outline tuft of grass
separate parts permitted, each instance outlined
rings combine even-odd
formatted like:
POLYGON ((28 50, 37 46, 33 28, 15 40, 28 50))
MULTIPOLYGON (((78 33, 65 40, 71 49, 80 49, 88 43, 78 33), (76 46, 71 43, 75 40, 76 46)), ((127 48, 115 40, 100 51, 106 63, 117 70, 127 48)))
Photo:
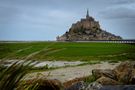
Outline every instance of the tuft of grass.
POLYGON ((23 63, 16 62, 11 65, 11 66, 3 68, 2 70, 1 68, 0 75, 0 90, 15 90, 18 86, 21 80, 28 72, 28 71, 37 63, 33 64, 32 65, 33 61, 29 61, 28 63, 28 61, 24 61, 23 63))
POLYGON ((107 62, 112 63, 118 63, 120 61, 114 60, 110 60, 107 62))
POLYGON ((96 81, 96 77, 93 75, 89 75, 91 76, 86 77, 84 81, 84 82, 88 83, 92 83, 92 82, 96 81))

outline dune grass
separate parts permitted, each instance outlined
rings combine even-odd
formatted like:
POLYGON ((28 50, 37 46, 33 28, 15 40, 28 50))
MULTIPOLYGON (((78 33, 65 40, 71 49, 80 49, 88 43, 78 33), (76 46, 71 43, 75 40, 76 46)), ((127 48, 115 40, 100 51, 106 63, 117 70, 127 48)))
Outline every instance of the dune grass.
POLYGON ((0 71, 0 90, 36 90, 37 86, 38 85, 33 84, 33 85, 26 86, 21 89, 18 88, 22 88, 22 87, 19 86, 22 84, 23 77, 32 69, 32 67, 37 63, 33 64, 32 65, 33 61, 27 62, 29 61, 25 61, 21 63, 16 62, 10 66, 9 67, 1 68, 0 71))
POLYGON ((9 59, 19 59, 36 60, 62 60, 73 61, 78 60, 82 61, 97 60, 135 60, 135 45, 126 44, 114 43, 98 43, 82 42, 84 43, 77 42, 79 43, 73 42, 23 42, 19 43, 15 42, 17 43, 0 43, 0 59, 4 59, 2 60, 9 59))

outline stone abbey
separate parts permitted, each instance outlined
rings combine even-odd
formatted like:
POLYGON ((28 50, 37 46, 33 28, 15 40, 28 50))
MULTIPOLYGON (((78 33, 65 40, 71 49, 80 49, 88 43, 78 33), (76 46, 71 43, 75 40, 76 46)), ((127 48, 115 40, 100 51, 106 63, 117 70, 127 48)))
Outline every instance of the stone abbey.
POLYGON ((95 21, 95 19, 93 17, 89 16, 89 11, 87 10, 86 18, 84 18, 77 22, 72 24, 71 28, 66 33, 61 36, 59 36, 57 37, 57 41, 85 41, 100 40, 121 40, 123 39, 119 36, 117 36, 106 31, 101 29, 100 26, 99 22, 97 21, 95 21))

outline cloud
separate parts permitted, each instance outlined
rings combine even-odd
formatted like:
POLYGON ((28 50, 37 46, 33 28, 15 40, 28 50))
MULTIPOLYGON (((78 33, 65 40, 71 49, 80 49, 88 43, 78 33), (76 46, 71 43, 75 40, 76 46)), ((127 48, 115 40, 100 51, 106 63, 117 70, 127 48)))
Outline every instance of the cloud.
MULTIPOLYGON (((34 0, 22 0, 24 1, 13 0, 12 2, 8 0, 5 1, 0 1, 1 2, 0 5, 0 20, 1 20, 0 22, 1 24, 6 23, 18 23, 16 24, 22 23, 20 24, 24 23, 28 25, 28 24, 39 25, 43 25, 48 24, 46 25, 57 24, 62 23, 63 20, 63 22, 67 22, 74 16, 78 16, 75 13, 70 10, 65 10, 66 8, 62 9, 64 8, 53 8, 58 6, 56 5, 62 4, 63 7, 63 2, 58 2, 56 3, 56 1, 54 0, 45 0, 47 1, 41 0, 40 1, 34 0), (50 2, 50 6, 49 4, 50 2), (53 4, 55 3, 57 4, 53 4)), ((61 1, 63 0, 58 0, 61 1)))
POLYGON ((61 19, 67 18, 71 18, 73 15, 73 13, 60 10, 53 10, 49 12, 48 11, 48 15, 53 18, 63 18, 61 19))
POLYGON ((107 23, 104 23, 108 30, 114 31, 115 32, 121 36, 125 39, 134 39, 135 37, 134 32, 135 34, 135 29, 134 31, 135 27, 135 7, 133 7, 130 5, 116 5, 116 4, 112 6, 109 6, 100 12, 99 13, 100 17, 104 19, 101 19, 107 23))
POLYGON ((4 7, 0 6, 0 24, 3 23, 8 23, 12 21, 15 21, 17 18, 19 16, 20 12, 17 8, 9 7, 4 7))
POLYGON ((116 7, 114 8, 109 8, 105 10, 100 12, 99 15, 104 18, 109 19, 132 19, 130 20, 135 19, 135 9, 123 7, 116 7))
MULTIPOLYGON (((86 9, 89 8, 90 14, 92 16, 98 20, 99 20, 103 21, 103 24, 100 22, 102 25, 106 25, 107 28, 113 32, 118 29, 113 26, 112 26, 106 22, 104 24, 104 19, 105 20, 108 19, 114 23, 118 24, 124 22, 119 20, 118 22, 113 19, 128 19, 127 30, 128 32, 128 27, 133 28, 134 28, 134 24, 129 24, 135 21, 135 6, 134 4, 135 0, 0 0, 0 40, 2 37, 4 38, 8 37, 9 39, 14 38, 15 40, 15 38, 19 39, 18 37, 21 31, 21 36, 26 39, 30 37, 30 31, 31 33, 32 31, 31 35, 36 35, 39 30, 40 35, 36 37, 38 37, 46 35, 45 39, 48 40, 49 39, 53 39, 58 35, 62 35, 65 31, 69 29, 72 23, 74 23, 82 18, 84 18, 86 13, 86 9), (29 35, 26 37, 27 32, 29 35), (8 36, 13 36, 9 38, 8 36), (40 32, 44 32, 45 33, 40 33, 40 32), (49 37, 48 35, 52 35, 49 37)), ((34 39, 36 38, 32 38, 30 39, 34 39)), ((43 39, 45 38, 42 38, 39 39, 43 39)))
POLYGON ((109 0, 112 1, 112 4, 128 4, 135 3, 135 0, 109 0))

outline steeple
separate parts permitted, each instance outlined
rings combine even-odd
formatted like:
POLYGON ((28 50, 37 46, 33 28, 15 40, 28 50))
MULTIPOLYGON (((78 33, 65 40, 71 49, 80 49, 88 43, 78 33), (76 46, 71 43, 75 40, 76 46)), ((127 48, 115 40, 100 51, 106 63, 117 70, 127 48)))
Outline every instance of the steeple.
POLYGON ((89 10, 87 9, 86 19, 90 18, 89 17, 89 10))

